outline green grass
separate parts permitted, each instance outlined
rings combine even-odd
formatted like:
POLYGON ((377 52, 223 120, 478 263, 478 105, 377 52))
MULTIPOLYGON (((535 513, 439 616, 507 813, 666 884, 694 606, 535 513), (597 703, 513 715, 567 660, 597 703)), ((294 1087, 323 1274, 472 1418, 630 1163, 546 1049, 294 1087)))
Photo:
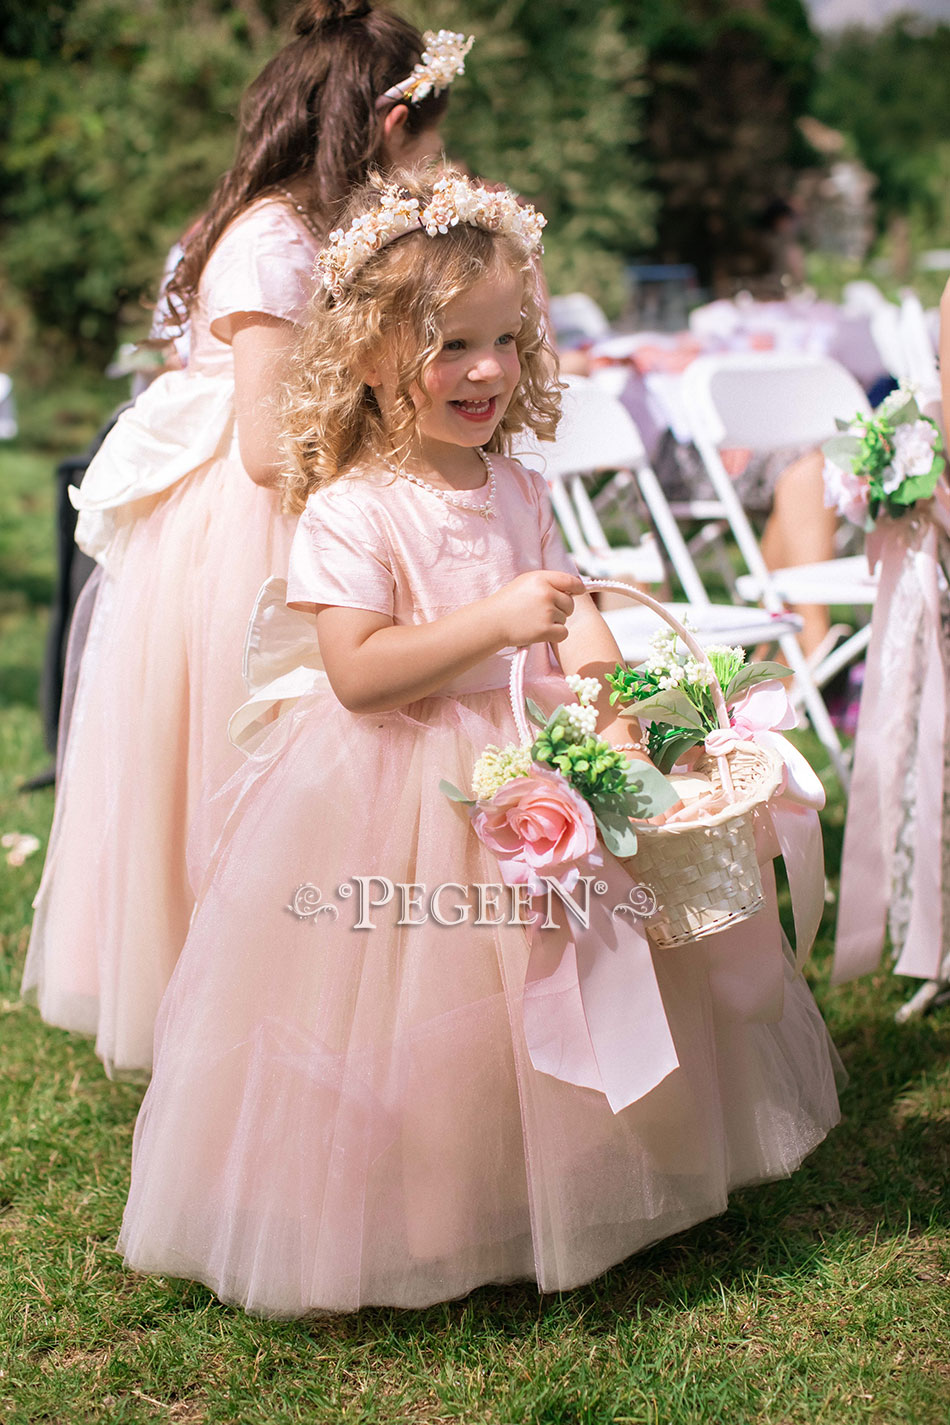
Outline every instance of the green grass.
MULTIPOLYGON (((945 1425, 950 1415, 950 1190, 950 1012, 898 1029, 891 1016, 910 986, 885 974, 832 993, 827 986, 830 915, 809 973, 851 1077, 843 1096, 844 1123, 792 1179, 736 1194, 727 1213, 636 1256, 582 1290, 541 1298, 531 1285, 481 1289, 463 1300, 419 1312, 369 1310, 352 1317, 291 1323, 262 1322, 220 1305, 202 1286, 128 1274, 113 1249, 127 1186, 131 1133, 142 1090, 106 1081, 88 1043, 45 1026, 17 997, 41 855, 16 870, 0 859, 0 1420, 6 1425, 47 1422, 391 1422, 563 1425, 800 1425, 945 1425)), ((19 795, 17 783, 46 762, 36 707, 38 669, 50 586, 51 458, 21 446, 0 456, 0 830, 33 831, 46 842, 52 794, 19 795)), ((824 816, 830 870, 840 854, 843 809, 838 799, 824 816)))

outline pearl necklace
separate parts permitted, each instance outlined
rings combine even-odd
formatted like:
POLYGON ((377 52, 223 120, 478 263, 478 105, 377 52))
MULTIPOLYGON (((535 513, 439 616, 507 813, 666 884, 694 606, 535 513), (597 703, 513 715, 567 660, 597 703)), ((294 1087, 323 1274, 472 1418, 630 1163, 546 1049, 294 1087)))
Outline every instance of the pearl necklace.
POLYGON ((457 494, 434 486, 417 476, 384 460, 384 464, 391 472, 418 487, 436 496, 452 507, 488 520, 494 519, 495 513, 496 478, 491 460, 487 453, 479 447, 475 447, 485 466, 488 477, 488 495, 481 505, 469 504, 457 494))
POLYGON ((319 230, 310 214, 288 189, 281 188, 277 190, 295 210, 308 230, 321 244, 326 236, 319 230))

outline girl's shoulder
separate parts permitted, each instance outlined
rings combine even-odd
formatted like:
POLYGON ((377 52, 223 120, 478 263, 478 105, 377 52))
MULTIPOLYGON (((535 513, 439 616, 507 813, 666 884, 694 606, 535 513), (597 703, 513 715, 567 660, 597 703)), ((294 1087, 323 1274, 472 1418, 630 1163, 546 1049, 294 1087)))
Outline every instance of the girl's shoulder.
POLYGON ((517 454, 491 456, 497 477, 505 479, 507 483, 517 489, 523 498, 532 505, 546 506, 549 500, 548 486, 543 476, 533 469, 523 463, 517 454))
POLYGON ((368 467, 347 472, 312 492, 308 497, 302 515, 303 519, 324 521, 330 511, 336 519, 351 513, 355 517, 372 518, 375 512, 385 506, 385 492, 395 485, 395 476, 384 468, 368 467))
POLYGON ((313 231, 307 228, 301 216, 294 211, 286 200, 274 195, 266 195, 252 203, 233 218, 218 239, 209 262, 226 254, 240 250, 289 253, 298 248, 309 255, 316 253, 319 243, 313 231))
POLYGON ((303 227, 302 221, 285 202, 267 196, 254 203, 233 219, 217 242, 206 263, 200 279, 199 293, 212 336, 226 342, 232 341, 231 315, 238 312, 260 312, 293 322, 301 322, 313 291, 313 262, 318 247, 316 238, 303 227))

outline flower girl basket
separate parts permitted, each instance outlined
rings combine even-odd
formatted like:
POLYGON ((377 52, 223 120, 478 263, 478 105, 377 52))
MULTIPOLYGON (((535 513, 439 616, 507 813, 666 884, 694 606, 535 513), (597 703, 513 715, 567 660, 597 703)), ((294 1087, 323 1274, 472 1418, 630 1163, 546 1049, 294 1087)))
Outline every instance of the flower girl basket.
MULTIPOLYGON (((670 948, 706 937, 750 917, 765 904, 755 842, 755 813, 782 788, 785 765, 774 751, 739 739, 732 730, 722 690, 706 654, 686 628, 657 601, 629 585, 607 580, 586 580, 587 589, 614 591, 646 606, 673 628, 707 675, 720 730, 707 736, 707 747, 693 768, 700 780, 700 792, 696 794, 697 777, 690 778, 692 793, 680 811, 672 813, 663 826, 636 821, 637 851, 626 863, 657 910, 646 921, 647 934, 659 948, 670 948)), ((525 713, 524 676, 527 649, 520 649, 512 662, 510 688, 513 713, 523 742, 531 743, 535 737, 525 713)))

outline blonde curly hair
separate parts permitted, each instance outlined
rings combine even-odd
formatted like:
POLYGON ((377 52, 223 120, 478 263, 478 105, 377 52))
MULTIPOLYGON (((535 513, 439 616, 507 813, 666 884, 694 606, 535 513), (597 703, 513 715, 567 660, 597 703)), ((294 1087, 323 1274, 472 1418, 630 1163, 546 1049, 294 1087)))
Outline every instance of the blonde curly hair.
MULTIPOLYGON (((556 356, 546 337, 538 262, 517 238, 460 223, 433 238, 421 230, 406 233, 370 257, 339 297, 322 290, 314 296, 294 357, 284 407, 284 446, 288 467, 282 478, 283 509, 299 514, 310 493, 344 475, 369 455, 402 463, 408 452, 420 414, 411 391, 425 390, 426 372, 441 350, 441 318, 447 306, 481 280, 500 271, 524 274, 522 325, 516 340, 522 376, 504 415, 485 448, 492 453, 508 453, 515 433, 531 429, 540 440, 553 440, 561 412, 556 356), (377 365, 384 351, 398 371, 391 423, 387 425, 363 374, 377 365)), ((434 183, 446 174, 443 167, 392 175, 375 175, 352 195, 341 225, 379 207, 382 191, 394 181, 423 207, 431 200, 434 183)))

